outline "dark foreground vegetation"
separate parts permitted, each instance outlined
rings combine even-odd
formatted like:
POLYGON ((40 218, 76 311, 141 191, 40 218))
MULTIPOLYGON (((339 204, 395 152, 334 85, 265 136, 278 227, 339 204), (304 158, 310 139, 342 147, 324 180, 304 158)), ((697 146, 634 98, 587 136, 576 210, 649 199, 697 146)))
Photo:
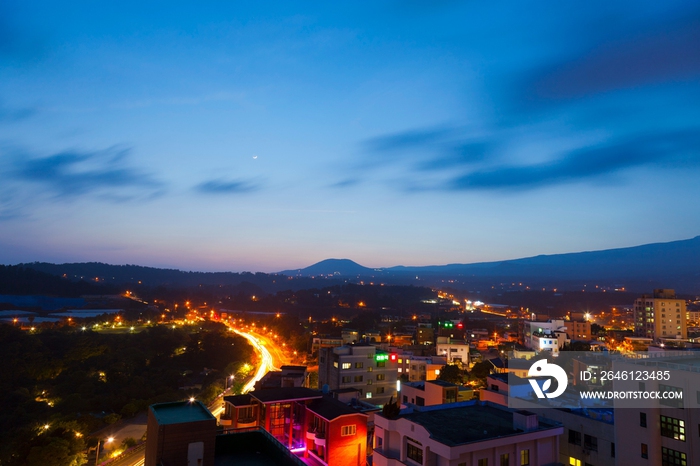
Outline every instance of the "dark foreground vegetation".
POLYGON ((179 328, 152 326, 138 333, 109 334, 78 330, 70 326, 30 333, 6 324, 0 327, 0 466, 27 465, 77 465, 85 463, 85 448, 96 442, 89 434, 124 417, 131 417, 152 403, 184 399, 192 395, 206 402, 214 399, 224 388, 225 375, 237 372, 245 363, 254 360, 254 353, 246 340, 231 333, 221 324, 202 322, 201 326, 179 328))

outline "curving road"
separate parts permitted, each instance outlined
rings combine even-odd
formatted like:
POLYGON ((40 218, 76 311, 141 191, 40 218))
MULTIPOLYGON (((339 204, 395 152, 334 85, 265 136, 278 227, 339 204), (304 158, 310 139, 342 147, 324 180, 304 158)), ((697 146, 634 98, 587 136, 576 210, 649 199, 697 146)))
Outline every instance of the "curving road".
MULTIPOLYGON (((253 390, 255 383, 263 378, 267 372, 280 369, 275 366, 275 361, 267 347, 270 343, 268 339, 252 333, 243 332, 234 328, 234 332, 247 339, 260 355, 260 365, 254 376, 243 388, 242 393, 246 393, 253 390)), ((278 363, 280 358, 278 353, 278 363)))

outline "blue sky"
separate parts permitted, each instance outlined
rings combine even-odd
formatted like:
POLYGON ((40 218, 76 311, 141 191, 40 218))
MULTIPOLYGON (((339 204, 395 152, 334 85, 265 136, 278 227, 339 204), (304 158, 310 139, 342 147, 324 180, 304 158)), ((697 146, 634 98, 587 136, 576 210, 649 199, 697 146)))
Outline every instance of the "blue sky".
POLYGON ((304 266, 329 257, 350 258, 368 266, 417 265, 498 260, 542 254, 611 248, 689 238, 700 233, 700 9, 696 2, 365 2, 272 3, 261 6, 140 2, 8 2, 0 4, 0 263, 98 261, 203 270, 272 271, 304 266))

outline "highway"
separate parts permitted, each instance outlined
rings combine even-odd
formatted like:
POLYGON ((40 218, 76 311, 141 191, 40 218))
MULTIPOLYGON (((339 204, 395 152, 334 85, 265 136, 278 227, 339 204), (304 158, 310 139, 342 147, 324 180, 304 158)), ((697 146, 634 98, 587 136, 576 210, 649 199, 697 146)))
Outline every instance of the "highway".
MULTIPOLYGON (((260 359, 260 364, 253 378, 245 384, 241 393, 247 393, 253 390, 255 383, 263 378, 267 372, 280 369, 275 366, 275 361, 272 356, 266 345, 271 345, 269 339, 253 333, 240 331, 234 328, 234 332, 247 339, 254 348, 258 351, 260 359)), ((277 361, 279 362, 280 358, 278 353, 277 361)))

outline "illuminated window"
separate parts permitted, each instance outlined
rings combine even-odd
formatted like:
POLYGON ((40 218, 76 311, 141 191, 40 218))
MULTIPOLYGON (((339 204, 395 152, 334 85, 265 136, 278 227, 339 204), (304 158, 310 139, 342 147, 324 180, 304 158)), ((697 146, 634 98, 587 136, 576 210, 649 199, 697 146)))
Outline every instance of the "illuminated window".
POLYGON ((525 450, 521 450, 520 459, 520 465, 523 466, 529 466, 530 462, 529 449, 523 449, 525 450))
POLYGON ((686 453, 674 450, 668 448, 662 447, 662 466, 687 466, 687 457, 686 453))
POLYGON ((355 364, 355 368, 358 369, 364 368, 363 367, 363 363, 361 362, 356 362, 355 364))
POLYGON ((342 363, 342 369, 350 369, 351 367, 351 363, 342 363))
POLYGON ((367 397, 365 398, 372 398, 372 392, 367 392, 365 396, 367 397))
POLYGON ((577 459, 573 457, 570 457, 569 460, 569 465, 572 466, 581 466, 581 460, 577 459))
POLYGON ((385 374, 377 374, 376 379, 376 380, 381 381, 385 380, 385 374))
POLYGON ((684 442, 686 441, 685 428, 685 424, 684 420, 682 420, 661 415, 660 418, 660 425, 661 435, 665 437, 672 438, 684 442))
POLYGON ((346 426, 342 426, 341 429, 341 436, 354 436, 356 433, 356 425, 348 425, 346 426))
POLYGON ((507 453, 500 455, 500 466, 510 466, 509 458, 509 454, 507 453))

